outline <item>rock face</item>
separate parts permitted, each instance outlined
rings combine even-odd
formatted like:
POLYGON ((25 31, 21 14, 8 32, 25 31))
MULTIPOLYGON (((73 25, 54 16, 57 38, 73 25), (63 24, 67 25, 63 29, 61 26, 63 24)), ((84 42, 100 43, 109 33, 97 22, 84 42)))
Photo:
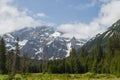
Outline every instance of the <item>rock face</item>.
POLYGON ((19 39, 19 45, 21 53, 21 55, 22 55, 26 54, 28 57, 40 59, 50 59, 48 60, 63 58, 68 57, 71 49, 71 46, 75 47, 77 49, 81 47, 86 41, 81 39, 76 39, 75 37, 71 38, 66 38, 61 36, 63 33, 64 35, 64 33, 57 31, 53 28, 51 27, 47 27, 43 26, 43 27, 30 28, 26 28, 16 31, 9 33, 8 33, 3 36, 6 42, 6 46, 8 50, 15 49, 16 38, 18 37, 19 39))

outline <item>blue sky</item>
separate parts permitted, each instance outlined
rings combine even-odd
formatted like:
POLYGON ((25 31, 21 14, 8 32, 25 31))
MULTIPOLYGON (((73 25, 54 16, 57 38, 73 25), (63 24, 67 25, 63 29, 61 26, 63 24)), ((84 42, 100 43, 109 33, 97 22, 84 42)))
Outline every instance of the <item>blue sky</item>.
POLYGON ((57 24, 55 25, 60 24, 71 22, 69 23, 73 22, 77 22, 82 21, 80 22, 89 23, 92 19, 93 21, 93 18, 97 17, 99 12, 100 6, 100 2, 99 2, 95 0, 17 0, 15 1, 16 3, 19 7, 19 8, 23 9, 25 8, 29 9, 32 13, 31 14, 43 13, 47 16, 49 17, 43 18, 39 17, 39 18, 48 22, 51 22, 57 24), (87 5, 89 6, 84 6, 87 5))
POLYGON ((57 31, 59 31, 64 32, 63 37, 73 37, 85 39, 89 39, 95 36, 96 34, 101 33, 104 31, 115 22, 119 19, 120 19, 120 9, 119 11, 120 5, 120 0, 0 0, 0 34, 8 33, 9 32, 20 29, 26 27, 33 27, 46 25, 55 27, 57 31))

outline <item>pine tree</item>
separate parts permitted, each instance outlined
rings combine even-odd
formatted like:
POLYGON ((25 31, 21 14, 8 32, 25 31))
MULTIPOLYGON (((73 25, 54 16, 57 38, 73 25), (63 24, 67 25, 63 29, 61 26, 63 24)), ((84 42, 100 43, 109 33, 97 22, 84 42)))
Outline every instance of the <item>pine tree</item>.
POLYGON ((76 57, 76 52, 75 48, 72 48, 70 54, 70 56, 71 58, 76 57))
POLYGON ((81 67, 82 65, 81 73, 83 73, 87 72, 88 67, 87 64, 87 51, 83 48, 81 48, 80 53, 79 59, 80 61, 81 67))
POLYGON ((93 71, 93 72, 97 73, 101 73, 100 72, 101 65, 100 67, 101 60, 103 57, 103 52, 101 46, 98 44, 97 44, 94 51, 94 56, 93 69, 92 67, 93 71))
POLYGON ((24 54, 21 59, 21 64, 20 68, 21 66, 21 71, 22 73, 26 73, 28 70, 27 62, 27 58, 25 54, 24 54))
POLYGON ((7 52, 6 59, 6 66, 8 73, 11 73, 12 69, 12 65, 14 61, 13 59, 14 57, 14 53, 15 55, 14 50, 11 50, 7 52))
POLYGON ((74 66, 76 56, 76 52, 75 48, 72 48, 70 53, 69 60, 70 73, 75 73, 74 69, 75 71, 75 64, 74 66))
POLYGON ((19 64, 21 64, 20 60, 20 56, 19 45, 19 39, 17 38, 16 46, 16 50, 15 51, 13 63, 12 72, 13 74, 18 73, 22 72, 21 71, 21 65, 19 64))
POLYGON ((6 71, 6 54, 5 56, 6 51, 4 39, 2 38, 0 41, 0 73, 4 74, 6 71))

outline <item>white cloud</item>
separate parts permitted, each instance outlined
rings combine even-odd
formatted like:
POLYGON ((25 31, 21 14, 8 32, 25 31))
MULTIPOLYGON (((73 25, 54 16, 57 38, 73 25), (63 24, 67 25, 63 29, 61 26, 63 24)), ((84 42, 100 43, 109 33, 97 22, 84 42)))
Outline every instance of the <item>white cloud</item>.
MULTIPOLYGON (((28 16, 28 10, 25 10, 27 9, 20 11, 22 10, 20 10, 16 7, 10 4, 13 3, 13 0, 0 0, 0 34, 5 34, 3 33, 14 31, 12 30, 20 29, 26 27, 36 26, 45 25, 46 24, 47 26, 47 23, 44 22, 39 20, 39 21, 36 20, 30 16, 28 16)), ((46 16, 43 14, 41 14, 41 16, 46 16)), ((40 14, 39 15, 40 17, 40 14)))
POLYGON ((101 7, 100 12, 98 17, 94 18, 93 21, 92 21, 88 24, 83 23, 81 22, 75 23, 71 23, 63 24, 58 27, 58 31, 59 30, 65 33, 63 36, 68 37, 72 37, 74 36, 78 38, 90 38, 101 32, 102 32, 106 29, 119 19, 120 19, 120 9, 119 11, 120 5, 120 0, 110 0, 112 1, 108 0, 107 1, 106 0, 99 0, 101 1, 104 3, 101 5, 101 7), (103 2, 104 1, 106 1, 106 2, 103 2))
POLYGON ((90 24, 79 23, 67 24, 63 24, 58 27, 58 31, 59 30, 65 33, 63 36, 66 37, 71 37, 75 36, 77 38, 82 38, 86 39, 87 38, 95 35, 95 33, 101 32, 98 30, 102 30, 100 31, 104 30, 99 26, 99 24, 95 22, 91 22, 90 24))
POLYGON ((99 16, 100 22, 102 24, 106 26, 109 26, 115 22, 116 20, 120 19, 120 9, 119 11, 120 5, 120 0, 110 0, 112 1, 102 5, 99 16))
POLYGON ((86 8, 92 7, 95 6, 96 2, 96 0, 94 0, 90 3, 88 3, 81 6, 84 10, 85 7, 86 8), (83 6, 84 7, 82 7, 82 6, 83 6))
POLYGON ((0 3, 1 5, 4 4, 14 1, 12 0, 0 0, 0 3))
POLYGON ((75 7, 73 8, 81 10, 84 9, 89 8, 95 6, 95 5, 97 1, 95 0, 93 0, 89 3, 83 4, 76 5, 78 6, 74 5, 76 6, 70 5, 68 6, 70 7, 75 7))
POLYGON ((100 2, 107 3, 113 1, 120 1, 118 0, 99 0, 100 2))
POLYGON ((34 16, 37 17, 44 17, 42 18, 48 17, 45 13, 38 13, 34 16))
MULTIPOLYGON (((93 19, 95 20, 92 21, 88 24, 80 22, 76 23, 70 23, 62 24, 58 27, 58 31, 59 30, 63 32, 65 32, 66 33, 62 36, 68 37, 72 37, 74 36, 78 38, 88 38, 92 37, 98 33, 103 31, 108 27, 113 24, 113 23, 119 19, 120 19, 120 9, 119 11, 120 5, 120 0, 100 0, 98 1, 102 2, 101 8, 99 14, 99 16, 93 19)), ((28 16, 28 11, 30 10, 22 10, 22 11, 20 10, 16 7, 12 5, 9 4, 15 0, 0 0, 0 34, 3 33, 1 34, 8 32, 18 29, 20 29, 27 26, 27 27, 43 25, 43 24, 54 25, 52 24, 45 23, 42 21, 38 21, 33 18, 30 16, 28 16)), ((47 15, 43 13, 37 13, 39 14, 35 14, 40 17, 44 17, 47 15)), ((95 0, 89 4, 87 4, 85 5, 89 7, 94 5, 96 0, 95 0)))

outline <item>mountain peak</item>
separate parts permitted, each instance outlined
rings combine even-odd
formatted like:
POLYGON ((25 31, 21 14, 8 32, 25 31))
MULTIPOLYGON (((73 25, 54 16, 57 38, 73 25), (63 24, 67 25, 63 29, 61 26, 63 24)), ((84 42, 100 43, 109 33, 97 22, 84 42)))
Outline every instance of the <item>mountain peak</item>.
POLYGON ((109 29, 107 30, 118 31, 120 32, 120 18, 118 21, 114 23, 111 27, 107 28, 109 29))
POLYGON ((72 40, 76 40, 76 38, 74 36, 70 39, 72 40))
POLYGON ((47 54, 48 58, 49 59, 53 59, 64 58, 69 56, 70 48, 71 50, 71 44, 73 47, 74 45, 76 49, 81 47, 85 42, 86 41, 76 39, 75 37, 71 38, 66 38, 60 35, 65 34, 55 30, 54 28, 50 27, 42 27, 28 28, 30 27, 26 28, 16 31, 6 34, 3 36, 6 42, 6 43, 7 50, 15 49, 15 45, 16 37, 19 37, 19 43, 21 54, 21 55, 25 55, 23 54, 26 53, 28 57, 32 57, 33 59, 33 57, 39 59, 44 59, 46 56, 47 54))

